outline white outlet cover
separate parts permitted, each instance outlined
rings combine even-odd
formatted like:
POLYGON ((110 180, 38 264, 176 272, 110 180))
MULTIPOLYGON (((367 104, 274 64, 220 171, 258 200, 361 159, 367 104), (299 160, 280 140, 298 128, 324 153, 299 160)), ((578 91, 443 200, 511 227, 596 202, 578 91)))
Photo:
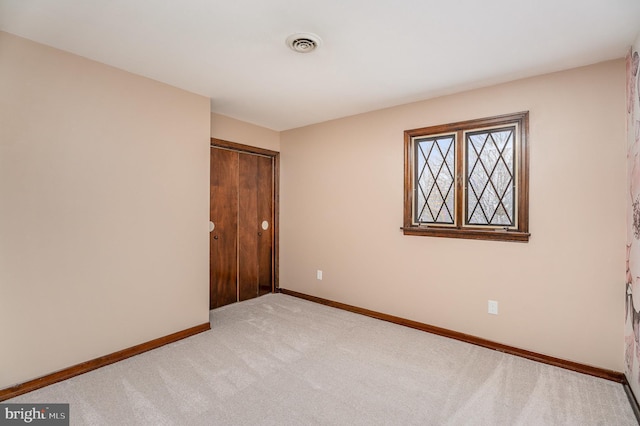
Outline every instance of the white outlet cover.
POLYGON ((491 314, 498 315, 498 302, 493 300, 489 300, 488 303, 488 313, 491 314))
POLYGON ((318 280, 322 280, 323 274, 322 270, 317 270, 317 278, 318 280))

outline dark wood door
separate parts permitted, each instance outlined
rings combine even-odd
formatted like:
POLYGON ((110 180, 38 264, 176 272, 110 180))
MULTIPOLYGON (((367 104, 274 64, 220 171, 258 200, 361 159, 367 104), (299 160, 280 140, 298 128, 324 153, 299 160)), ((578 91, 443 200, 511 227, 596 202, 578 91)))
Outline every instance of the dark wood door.
POLYGON ((274 159, 267 157, 257 157, 257 197, 258 203, 257 207, 258 213, 258 245, 257 249, 258 265, 258 295, 262 295, 273 291, 274 275, 274 204, 275 198, 274 187, 274 159))
POLYGON ((271 157, 211 147, 211 220, 214 224, 214 229, 211 233, 210 244, 211 253, 210 264, 210 309, 238 301, 246 300, 273 291, 274 245, 274 159, 271 157))
POLYGON ((257 172, 257 156, 248 154, 240 153, 239 158, 239 215, 238 228, 239 260, 240 266, 238 280, 238 301, 247 300, 258 296, 258 268, 259 264, 257 255, 258 251, 258 225, 257 172))
POLYGON ((237 238, 238 216, 238 156, 236 152, 212 148, 210 156, 211 162, 210 185, 210 220, 213 224, 214 229, 210 234, 210 309, 222 306, 237 301, 237 238))

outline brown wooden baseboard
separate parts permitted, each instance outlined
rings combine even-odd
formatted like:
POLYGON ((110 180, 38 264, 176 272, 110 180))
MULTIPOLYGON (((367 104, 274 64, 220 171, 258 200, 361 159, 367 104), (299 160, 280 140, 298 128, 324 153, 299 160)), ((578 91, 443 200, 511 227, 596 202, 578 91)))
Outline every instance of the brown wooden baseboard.
POLYGON ((443 328, 374 311, 289 290, 280 288, 281 293, 340 309, 364 315, 397 324, 469 343, 502 352, 570 370, 620 383, 624 383, 626 379, 623 373, 566 360, 502 344, 478 337, 443 328))
POLYGON ((162 337, 107 355, 82 363, 61 370, 27 382, 15 385, 5 389, 0 389, 0 402, 32 391, 73 377, 145 352, 205 331, 210 330, 210 324, 209 322, 162 337))

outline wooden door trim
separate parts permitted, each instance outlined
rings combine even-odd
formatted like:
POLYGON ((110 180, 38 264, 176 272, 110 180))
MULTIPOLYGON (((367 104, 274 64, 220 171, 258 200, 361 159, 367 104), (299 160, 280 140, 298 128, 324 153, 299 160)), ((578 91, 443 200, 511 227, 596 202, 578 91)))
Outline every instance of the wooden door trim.
POLYGON ((274 210, 273 227, 274 237, 273 241, 274 247, 273 273, 272 288, 272 292, 276 292, 279 288, 279 197, 280 181, 279 177, 280 171, 280 152, 233 142, 215 138, 210 138, 210 148, 219 148, 269 157, 273 158, 274 164, 274 174, 273 178, 274 194, 273 200, 274 204, 274 210))
POLYGON ((224 148, 236 151, 267 156, 272 157, 279 157, 279 152, 266 149, 238 143, 228 141, 214 138, 211 138, 211 147, 224 148))

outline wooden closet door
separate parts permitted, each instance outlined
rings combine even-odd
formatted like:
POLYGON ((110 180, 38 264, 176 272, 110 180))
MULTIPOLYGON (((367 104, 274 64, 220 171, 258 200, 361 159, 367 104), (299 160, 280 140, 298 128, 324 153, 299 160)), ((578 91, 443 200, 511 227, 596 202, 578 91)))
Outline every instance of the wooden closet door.
POLYGON ((274 183, 275 161, 273 157, 263 155, 211 147, 211 179, 210 220, 215 224, 210 239, 210 310, 233 302, 247 300, 273 291, 275 254, 274 219, 275 188, 274 183))
POLYGON ((214 224, 214 229, 210 234, 210 310, 237 301, 237 239, 238 217, 238 153, 228 150, 212 148, 210 156, 211 164, 210 187, 210 219, 214 224))
POLYGON ((258 267, 258 294, 262 295, 273 291, 274 229, 274 163, 273 158, 267 157, 257 157, 257 198, 258 230, 258 245, 257 249, 258 267), (263 224, 268 228, 264 229, 263 224))
POLYGON ((239 301, 247 300, 272 291, 272 251, 273 193, 273 162, 271 158, 258 155, 239 153, 239 209, 238 232, 238 258, 239 268, 238 275, 239 301))
POLYGON ((257 168, 257 155, 239 153, 239 191, 238 250, 239 273, 238 278, 238 301, 247 300, 258 296, 258 227, 257 168))

